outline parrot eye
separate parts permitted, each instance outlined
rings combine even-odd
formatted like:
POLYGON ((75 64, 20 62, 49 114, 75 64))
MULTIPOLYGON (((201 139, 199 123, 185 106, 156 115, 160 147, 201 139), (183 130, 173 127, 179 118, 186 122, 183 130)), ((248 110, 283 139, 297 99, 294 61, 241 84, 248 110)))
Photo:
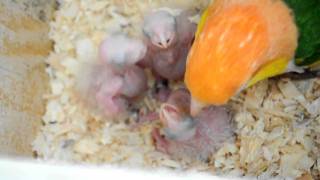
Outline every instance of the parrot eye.
POLYGON ((162 43, 160 42, 157 43, 161 46, 162 46, 162 43))

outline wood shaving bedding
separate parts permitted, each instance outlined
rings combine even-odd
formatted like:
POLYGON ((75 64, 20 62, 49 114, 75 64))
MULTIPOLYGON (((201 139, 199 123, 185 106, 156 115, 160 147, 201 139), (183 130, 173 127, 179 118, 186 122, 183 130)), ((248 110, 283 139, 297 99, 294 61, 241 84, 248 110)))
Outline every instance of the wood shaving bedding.
MULTIPOLYGON (((233 99, 229 104, 235 112, 234 120, 236 124, 237 141, 233 144, 225 144, 212 158, 209 162, 180 162, 172 160, 169 156, 156 151, 150 133, 155 124, 145 124, 132 131, 125 122, 114 122, 93 113, 79 102, 79 98, 74 94, 75 82, 75 77, 84 63, 94 63, 97 58, 97 50, 99 43, 111 33, 117 31, 122 31, 138 38, 141 34, 142 16, 151 9, 167 6, 175 8, 195 8, 202 10, 209 0, 143 0, 65 0, 60 2, 60 8, 56 11, 55 19, 51 24, 50 38, 55 42, 54 49, 47 61, 49 65, 47 72, 50 77, 51 93, 44 96, 48 101, 46 113, 43 117, 43 127, 33 144, 34 149, 41 158, 73 162, 102 163, 117 164, 128 166, 182 168, 193 169, 218 174, 226 174, 238 176, 257 176, 261 179, 267 179, 271 177, 299 177, 306 173, 319 177, 320 161, 319 153, 320 149, 320 79, 314 79, 303 81, 292 81, 288 79, 276 79, 264 81, 245 91, 233 99)), ((153 100, 149 93, 141 103, 149 111, 157 109, 160 105, 153 100)), ((172 84, 173 89, 182 85, 180 84, 172 84)), ((149 80, 149 86, 153 85, 153 80, 149 80)), ((200 16, 192 18, 196 21, 200 16)))

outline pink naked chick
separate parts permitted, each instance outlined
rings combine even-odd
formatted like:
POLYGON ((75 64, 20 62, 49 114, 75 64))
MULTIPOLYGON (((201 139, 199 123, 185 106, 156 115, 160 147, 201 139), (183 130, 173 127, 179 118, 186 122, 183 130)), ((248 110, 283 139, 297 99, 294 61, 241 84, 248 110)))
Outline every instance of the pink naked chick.
POLYGON ((222 146, 225 141, 234 141, 233 129, 230 115, 224 107, 217 107, 211 106, 205 109, 195 117, 191 117, 189 114, 190 100, 190 95, 186 89, 179 89, 172 92, 168 99, 168 101, 161 106, 160 115, 160 119, 164 127, 163 130, 165 136, 160 136, 160 129, 154 129, 152 133, 153 138, 154 138, 157 150, 168 154, 176 159, 189 158, 199 160, 207 160, 209 156, 222 146))
POLYGON ((148 46, 148 51, 147 55, 145 59, 145 64, 151 67, 156 75, 169 80, 182 80, 185 70, 185 66, 187 55, 192 43, 196 29, 196 24, 191 22, 188 18, 192 15, 192 11, 182 11, 181 14, 176 17, 167 12, 163 10, 158 10, 151 13, 145 17, 143 27, 143 32, 146 38, 148 46))
POLYGON ((147 78, 143 70, 136 66, 130 66, 125 70, 123 74, 116 72, 111 69, 106 65, 100 69, 97 66, 96 70, 97 74, 96 78, 95 90, 96 95, 95 97, 98 105, 103 112, 108 116, 112 117, 127 113, 130 103, 134 102, 135 98, 139 96, 145 92, 147 88, 147 78))
POLYGON ((147 54, 144 59, 139 63, 143 66, 151 68, 156 78, 155 89, 155 98, 161 102, 165 102, 171 92, 167 86, 169 80, 182 80, 184 75, 187 55, 192 43, 195 31, 196 31, 196 25, 187 19, 192 15, 193 11, 182 11, 181 14, 176 17, 163 10, 157 10, 147 15, 144 20, 143 31, 148 49, 147 54))
POLYGON ((87 98, 91 98, 94 97, 95 101, 93 101, 99 110, 109 117, 115 117, 121 115, 127 114, 130 103, 134 102, 135 98, 143 94, 147 89, 147 77, 143 69, 135 65, 139 60, 143 58, 146 52, 146 48, 142 41, 130 38, 123 34, 116 34, 111 36, 102 42, 99 49, 100 62, 92 67, 88 67, 90 70, 88 83, 84 86, 87 98))

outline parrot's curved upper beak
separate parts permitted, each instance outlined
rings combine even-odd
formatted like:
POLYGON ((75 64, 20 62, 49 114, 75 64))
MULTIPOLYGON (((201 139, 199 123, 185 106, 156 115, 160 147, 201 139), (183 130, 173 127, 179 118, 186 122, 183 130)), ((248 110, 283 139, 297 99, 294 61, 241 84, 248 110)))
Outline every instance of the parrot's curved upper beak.
POLYGON ((159 46, 164 49, 170 48, 169 47, 171 44, 172 39, 171 41, 171 39, 163 36, 160 36, 160 42, 161 44, 159 46))
POLYGON ((163 41, 161 42, 162 46, 160 46, 164 49, 167 49, 169 46, 169 42, 165 41, 163 41))

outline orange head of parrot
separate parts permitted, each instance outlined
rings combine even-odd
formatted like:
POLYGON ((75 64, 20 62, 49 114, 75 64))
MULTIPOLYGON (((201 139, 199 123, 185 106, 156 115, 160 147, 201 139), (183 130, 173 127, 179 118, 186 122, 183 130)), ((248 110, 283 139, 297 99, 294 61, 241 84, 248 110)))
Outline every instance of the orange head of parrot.
POLYGON ((216 0, 207 10, 205 20, 199 32, 189 53, 186 67, 185 82, 192 95, 192 104, 191 108, 192 114, 196 114, 199 109, 206 105, 222 105, 228 102, 230 98, 242 89, 257 70, 271 59, 278 57, 293 57, 297 44, 297 30, 289 9, 282 1, 264 0, 248 0, 244 1, 234 0, 216 0))

